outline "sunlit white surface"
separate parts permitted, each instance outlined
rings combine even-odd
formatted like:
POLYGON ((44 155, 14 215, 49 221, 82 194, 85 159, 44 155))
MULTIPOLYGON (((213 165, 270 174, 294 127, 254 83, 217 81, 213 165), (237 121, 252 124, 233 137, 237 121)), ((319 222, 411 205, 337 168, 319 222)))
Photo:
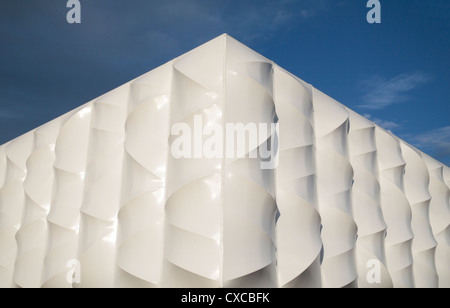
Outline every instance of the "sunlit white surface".
POLYGON ((450 287, 450 227, 450 169, 386 131, 227 35, 223 35, 186 54, 0 147, 0 287, 450 287), (210 131, 227 123, 279 123, 279 134, 267 133, 241 157, 176 159, 169 152, 175 137, 170 135, 171 127, 181 122, 193 127, 196 119, 201 119, 203 130, 210 131), (278 145, 279 163, 274 170, 261 170, 261 158, 249 158, 251 151, 261 150, 269 142, 278 145), (68 266, 74 259, 80 262, 81 282, 67 281, 68 266), (380 282, 375 284, 367 279, 368 264, 380 264, 380 282))

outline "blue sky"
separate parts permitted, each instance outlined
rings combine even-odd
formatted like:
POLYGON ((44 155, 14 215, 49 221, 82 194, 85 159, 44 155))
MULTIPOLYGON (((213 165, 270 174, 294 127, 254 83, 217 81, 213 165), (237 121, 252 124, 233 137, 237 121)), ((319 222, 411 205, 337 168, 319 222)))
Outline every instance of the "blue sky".
POLYGON ((366 0, 160 0, 81 0, 82 24, 67 24, 66 17, 68 10, 65 0, 1 0, 0 5, 0 145, 43 124, 168 61, 223 33, 227 33, 329 95, 444 163, 450 166, 450 0, 382 0, 382 24, 369 24, 366 20, 366 0))

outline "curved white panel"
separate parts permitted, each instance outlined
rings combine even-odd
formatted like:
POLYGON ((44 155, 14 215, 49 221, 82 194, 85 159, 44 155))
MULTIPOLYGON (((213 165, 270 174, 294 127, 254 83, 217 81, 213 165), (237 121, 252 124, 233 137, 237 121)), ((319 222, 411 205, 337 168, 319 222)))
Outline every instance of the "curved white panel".
MULTIPOLYGON (((274 170, 262 170, 260 157, 253 159, 248 158, 250 153, 254 151, 261 151, 268 141, 274 142, 274 133, 267 129, 267 136, 260 132, 256 149, 247 144, 246 158, 236 159, 227 159, 222 171, 224 176, 223 185, 223 226, 224 234, 223 277, 224 287, 244 287, 250 285, 257 287, 276 287, 275 221, 276 207, 274 192, 274 170)), ((224 117, 225 123, 262 124, 269 125, 274 122, 273 80, 272 63, 231 38, 226 37, 226 85, 225 89, 226 103, 224 111, 224 117)))
MULTIPOLYGON (((171 135, 169 139, 169 150, 167 162, 164 251, 164 262, 162 286, 179 287, 221 287, 221 257, 223 249, 221 223, 222 206, 221 167, 221 159, 203 159, 203 153, 195 153, 199 145, 202 152, 202 143, 192 145, 191 157, 175 158, 173 151, 174 143, 178 136, 171 135)), ((170 128, 180 124, 186 125, 191 132, 195 133, 196 124, 203 131, 207 125, 222 125, 222 111, 224 103, 223 92, 223 80, 224 54, 225 40, 216 39, 216 43, 202 46, 173 62, 173 69, 170 108, 170 128)))
POLYGON ((93 102, 91 110, 91 126, 85 176, 83 201, 81 209, 81 220, 78 253, 81 270, 81 287, 113 287, 116 261, 116 245, 118 218, 118 213, 120 206, 123 158, 124 154, 125 125, 130 86, 127 84, 101 97, 93 102))
POLYGON ((411 224, 414 235, 412 246, 413 260, 414 258, 413 267, 414 279, 418 288, 434 288, 438 287, 438 278, 435 263, 435 251, 437 243, 434 237, 430 223, 430 219, 429 214, 431 197, 428 187, 430 180, 427 168, 419 152, 413 149, 402 141, 401 143, 402 152, 406 163, 404 179, 405 193, 411 206, 412 216, 411 224))
POLYGON ((354 218, 358 228, 358 236, 356 244, 356 254, 358 273, 358 287, 392 287, 392 281, 387 269, 384 251, 384 244, 385 232, 387 227, 382 212, 380 202, 380 185, 378 179, 379 171, 377 161, 377 149, 375 141, 375 125, 368 120, 348 109, 350 122, 350 127, 348 137, 350 161, 354 171, 354 175, 352 191, 352 201, 354 218), (380 283, 375 284, 370 282, 367 278, 370 269, 369 265, 376 261, 380 266, 380 283))
POLYGON ((5 149, 6 161, 6 175, 3 186, 0 192, 0 251, 2 251, 0 259, 0 287, 10 287, 17 286, 14 282, 14 277, 15 263, 18 255, 20 257, 20 252, 17 245, 16 236, 21 227, 23 211, 26 199, 24 188, 24 181, 27 175, 26 162, 28 157, 32 151, 33 143, 33 131, 14 140, 7 145, 5 149))
POLYGON ((439 279, 439 287, 444 288, 450 288, 450 269, 448 260, 450 260, 450 246, 449 242, 450 234, 450 203, 449 205, 450 192, 449 188, 444 182, 444 166, 432 158, 422 153, 422 156, 428 169, 430 178, 429 189, 431 196, 430 207, 429 211, 431 227, 435 238, 437 242, 436 253, 436 266, 439 279))
POLYGON ((121 207, 118 215, 119 229, 117 246, 117 264, 119 268, 116 274, 116 287, 151 287, 160 285, 161 281, 162 270, 160 265, 163 260, 164 203, 166 168, 168 129, 171 70, 170 64, 156 70, 157 74, 147 74, 132 82, 130 86, 130 96, 127 119, 125 124, 126 136, 124 144, 125 149, 122 186, 121 207), (158 88, 153 88, 152 84, 158 84, 158 88))
POLYGON ((444 180, 448 188, 450 189, 450 167, 444 166, 444 180))
POLYGON ((280 214, 276 229, 278 282, 280 287, 321 287, 319 262, 322 243, 320 235, 320 216, 317 209, 316 195, 314 133, 313 124, 313 108, 312 101, 306 90, 300 82, 275 65, 274 72, 274 97, 281 133, 279 137, 280 163, 276 171, 276 188, 277 204, 280 214), (310 275, 317 277, 311 280, 310 275))
POLYGON ((380 170, 381 204, 384 217, 388 227, 385 242, 385 247, 387 267, 393 282, 394 287, 415 287, 412 268, 413 260, 411 249, 412 240, 414 236, 411 226, 412 213, 410 205, 404 193, 404 184, 403 186, 404 172, 406 163, 403 158, 399 140, 391 135, 387 132, 377 127, 375 131, 378 153, 378 161, 380 170))
POLYGON ((63 119, 57 119, 34 131, 34 148, 27 160, 27 176, 24 182, 25 204, 20 230, 16 233, 16 239, 18 247, 18 251, 16 259, 14 281, 18 286, 36 288, 41 287, 42 283, 42 275, 47 243, 48 230, 47 225, 47 216, 49 212, 51 202, 54 177, 55 145, 57 133, 60 129, 60 121, 63 119))
POLYGON ((92 103, 88 103, 72 113, 67 115, 61 119, 60 130, 55 142, 54 181, 52 200, 47 218, 48 228, 48 238, 47 249, 44 262, 42 285, 46 287, 72 287, 72 281, 68 280, 67 276, 70 269, 67 265, 69 261, 78 258, 77 252, 80 223, 80 210, 83 197, 83 191, 87 150, 91 118, 92 103))
POLYGON ((321 233, 323 243, 322 282, 324 287, 345 287, 356 286, 357 273, 355 256, 354 252, 357 228, 353 218, 351 194, 353 170, 348 157, 348 141, 347 134, 349 122, 349 114, 343 106, 317 89, 313 89, 313 101, 315 120, 316 144, 318 205, 323 227, 321 233))

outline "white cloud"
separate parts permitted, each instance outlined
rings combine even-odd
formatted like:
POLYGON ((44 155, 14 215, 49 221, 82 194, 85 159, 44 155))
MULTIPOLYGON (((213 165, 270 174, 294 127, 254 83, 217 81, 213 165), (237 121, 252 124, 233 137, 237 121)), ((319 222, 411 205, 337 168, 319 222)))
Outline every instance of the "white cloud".
POLYGON ((445 163, 446 161, 450 161, 450 126, 446 126, 420 134, 416 136, 409 137, 407 141, 416 147, 425 152, 429 153, 435 157, 436 159, 441 160, 445 163))
POLYGON ((400 126, 399 124, 391 121, 387 121, 379 119, 374 119, 373 122, 383 128, 387 130, 391 130, 399 128, 400 126))
POLYGON ((370 120, 374 123, 387 130, 392 130, 396 129, 401 128, 401 125, 395 122, 381 119, 376 118, 372 118, 372 115, 368 114, 364 114, 363 116, 370 120))
POLYGON ((273 20, 274 23, 276 24, 280 24, 280 25, 284 24, 288 22, 293 18, 296 16, 291 12, 285 10, 281 10, 277 12, 273 20))
POLYGON ((413 72, 415 73, 401 74, 389 79, 375 76, 368 78, 360 83, 359 87, 364 93, 362 97, 363 103, 357 107, 376 110, 382 109, 390 105, 407 101, 409 99, 408 92, 413 90, 428 83, 431 79, 430 75, 420 72, 413 72))

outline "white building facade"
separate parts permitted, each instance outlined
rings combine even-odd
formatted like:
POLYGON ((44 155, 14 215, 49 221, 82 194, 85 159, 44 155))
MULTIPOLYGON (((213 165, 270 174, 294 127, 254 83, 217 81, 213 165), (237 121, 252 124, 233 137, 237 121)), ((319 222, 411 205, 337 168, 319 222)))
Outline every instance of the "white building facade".
POLYGON ((0 147, 0 287, 345 287, 450 287, 450 169, 423 153, 226 35, 222 35, 176 59, 0 147), (277 124, 277 130, 258 131, 257 143, 244 138, 245 155, 207 157, 205 147, 226 152, 226 135, 217 135, 217 129, 231 123, 247 125, 277 124), (204 150, 192 157, 176 157, 173 149, 186 150, 186 144, 179 145, 181 133, 172 129, 179 123, 191 128, 200 117, 205 138, 199 143, 190 135, 194 147, 199 146, 204 150), (271 148, 272 168, 261 168, 268 159, 260 153, 271 148))

